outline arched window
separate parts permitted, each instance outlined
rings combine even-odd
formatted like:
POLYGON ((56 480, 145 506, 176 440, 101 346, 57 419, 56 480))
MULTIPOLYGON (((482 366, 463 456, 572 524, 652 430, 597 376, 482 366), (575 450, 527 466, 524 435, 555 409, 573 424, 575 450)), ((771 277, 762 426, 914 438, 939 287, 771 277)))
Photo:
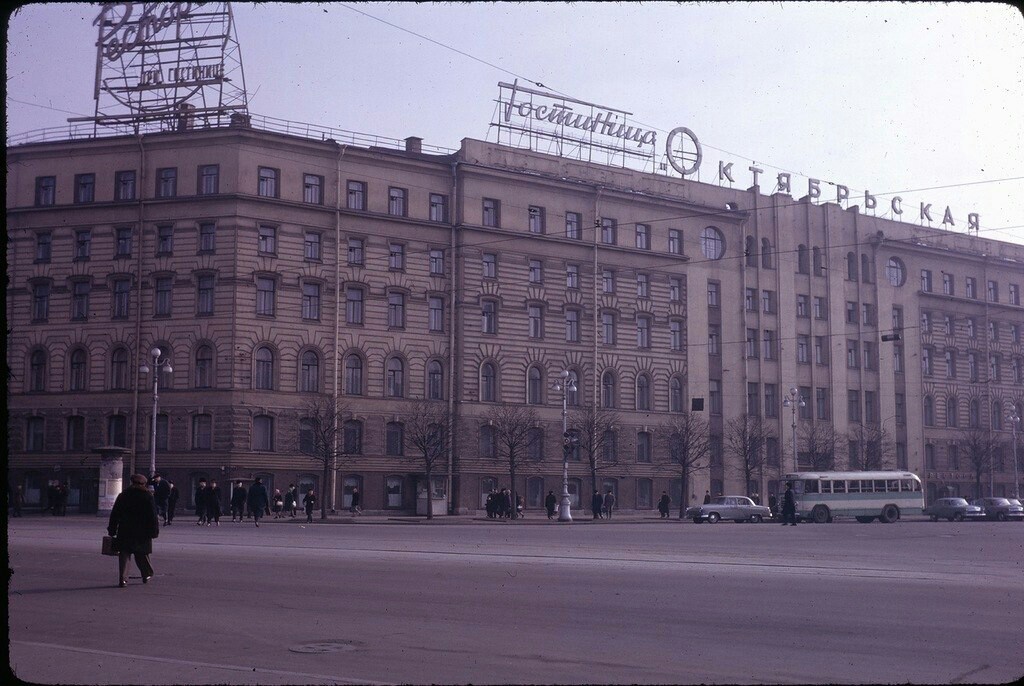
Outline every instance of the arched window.
POLYGON ((934 426, 934 404, 932 396, 924 396, 923 402, 924 422, 925 426, 934 426))
POLYGON ((272 390, 274 387, 274 353, 269 347, 261 346, 255 351, 255 388, 259 390, 272 390))
POLYGON ((494 364, 490 362, 486 362, 481 365, 480 374, 480 400, 483 402, 495 402, 497 397, 496 388, 497 381, 496 368, 494 364))
POLYGON ((404 397, 404 365, 401 359, 396 357, 390 357, 386 363, 386 396, 398 398, 404 397))
POLYGON ((683 385, 681 380, 677 377, 671 377, 669 387, 669 408, 671 412, 683 412, 683 385))
MULTIPOLYGON (((85 417, 78 415, 74 415, 67 418, 66 429, 66 438, 65 445, 67 451, 80 452, 84 450, 85 440, 85 417)), ((124 442, 118 443, 110 441, 107 445, 115 445, 124 446, 124 442)), ((113 437, 108 431, 108 440, 113 437)))
POLYGON ((809 259, 807 246, 801 243, 798 247, 798 273, 805 274, 809 274, 809 259))
POLYGON ((544 434, 543 429, 536 427, 531 427, 527 433, 526 452, 526 456, 528 460, 539 461, 543 460, 544 450, 544 434))
POLYGON ((48 361, 46 351, 37 349, 31 353, 30 360, 29 391, 46 391, 48 361))
POLYGON ((385 454, 389 456, 400 456, 404 455, 404 424, 397 422, 390 422, 386 424, 385 433, 385 454))
POLYGON ((1011 363, 1013 383, 1020 385, 1020 384, 1024 384, 1024 362, 1022 362, 1021 358, 1014 358, 1011 363))
MULTIPOLYGON (((119 446, 123 447, 128 445, 127 434, 127 416, 122 414, 115 414, 108 417, 107 424, 107 434, 108 445, 119 446)), ((159 429, 159 418, 158 420, 158 431, 159 429)), ((159 443, 159 434, 158 436, 158 445, 159 443)))
POLYGON ((957 400, 955 396, 949 395, 946 400, 946 414, 945 423, 946 427, 953 428, 957 427, 957 400))
POLYGON ((274 450, 274 417, 267 415, 257 415, 253 417, 252 430, 252 449, 258 451, 264 451, 269 452, 274 450))
POLYGON ((496 437, 493 425, 485 424, 480 427, 479 438, 479 449, 480 457, 486 459, 491 459, 495 458, 497 454, 496 445, 496 437))
POLYGON ((649 411, 651 408, 651 384, 650 377, 645 374, 639 374, 636 379, 636 409, 640 411, 649 411))
POLYGON ((213 384, 213 363, 214 359, 213 348, 208 345, 201 345, 195 350, 194 379, 195 388, 210 388, 213 384))
POLYGON ((582 394, 581 382, 578 373, 574 370, 569 370, 568 382, 570 382, 569 390, 567 390, 566 400, 568 406, 576 407, 579 406, 581 394, 582 394))
POLYGON ((212 449, 212 415, 208 414, 197 414, 192 417, 192 450, 208 450, 212 449))
POLYGON ((770 242, 768 238, 762 238, 761 243, 761 267, 765 269, 772 269, 772 251, 770 242))
POLYGON ((314 455, 316 451, 316 426, 315 419, 308 417, 304 417, 299 420, 299 425, 298 429, 299 437, 299 448, 300 452, 311 455, 314 455))
POLYGON ((991 428, 994 430, 1002 430, 1002 413, 1003 413, 1001 401, 992 401, 991 428))
POLYGON ((527 492, 526 505, 529 507, 542 507, 544 504, 544 481, 542 477, 536 476, 527 479, 527 492))
POLYGON ((300 378, 300 391, 305 392, 319 392, 319 356, 313 351, 305 351, 302 355, 301 361, 300 378))
POLYGON ((527 402, 530 404, 541 404, 543 401, 543 377, 540 369, 536 366, 532 366, 528 368, 527 385, 527 402))
POLYGON ((858 280, 858 274, 857 255, 853 252, 848 252, 846 257, 847 267, 847 279, 855 281, 858 280))
POLYGON ((892 286, 899 287, 904 285, 906 281, 906 267, 900 258, 893 256, 888 260, 886 268, 886 275, 889 282, 892 286))
POLYGON ((126 348, 118 347, 111 353, 110 362, 110 388, 113 390, 123 390, 128 388, 128 352, 126 348))
POLYGON ((746 266, 752 267, 756 267, 757 265, 756 239, 752 236, 746 236, 744 249, 746 266))
POLYGON ((69 391, 85 390, 86 384, 86 370, 87 358, 85 350, 77 348, 71 352, 70 360, 69 391))
POLYGON ((357 420, 348 420, 344 422, 342 429, 342 447, 345 455, 354 455, 361 454, 363 450, 362 446, 363 434, 363 425, 361 421, 357 420))
POLYGON ((347 356, 345 362, 345 393, 348 395, 362 395, 363 391, 363 361, 359 355, 352 353, 347 356))
POLYGON ((606 371, 602 376, 602 406, 606 408, 616 408, 616 382, 614 373, 611 371, 606 371))
POLYGON ((427 366, 427 398, 430 400, 440 400, 444 398, 443 379, 443 371, 441 363, 436 360, 431 360, 427 366))
POLYGON ((702 252, 705 258, 713 260, 717 260, 723 257, 725 250, 725 241, 721 232, 715 227, 709 226, 702 231, 701 238, 702 252))
POLYGON ((817 245, 812 248, 812 255, 814 275, 817 276, 823 276, 823 264, 821 250, 817 245))
POLYGON ((968 419, 970 428, 980 428, 980 405, 978 399, 971 399, 969 403, 969 414, 968 419))
POLYGON ((872 268, 871 262, 867 254, 861 254, 861 280, 866 283, 873 283, 872 268))

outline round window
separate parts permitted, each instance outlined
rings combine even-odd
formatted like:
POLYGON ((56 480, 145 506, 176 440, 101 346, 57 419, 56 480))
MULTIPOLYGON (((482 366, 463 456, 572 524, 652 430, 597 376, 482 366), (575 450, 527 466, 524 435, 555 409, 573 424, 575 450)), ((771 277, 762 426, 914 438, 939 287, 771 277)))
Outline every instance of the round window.
POLYGON ((902 260, 897 257, 891 257, 888 261, 886 269, 887 277, 891 285, 899 287, 904 285, 906 278, 906 268, 902 260))

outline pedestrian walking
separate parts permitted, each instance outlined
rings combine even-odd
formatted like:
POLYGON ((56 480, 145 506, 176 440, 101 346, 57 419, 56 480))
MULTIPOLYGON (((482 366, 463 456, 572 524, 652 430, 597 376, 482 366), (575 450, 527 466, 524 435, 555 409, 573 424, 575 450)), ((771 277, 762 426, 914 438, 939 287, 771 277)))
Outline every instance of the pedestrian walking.
POLYGON ((603 507, 605 516, 608 520, 612 518, 612 511, 614 508, 616 498, 611 489, 608 489, 603 500, 603 507))
POLYGON ((591 508, 592 506, 593 519, 598 519, 602 518, 603 499, 599 491, 595 489, 592 496, 591 508))
POLYGON ((553 491, 549 490, 549 492, 545 500, 545 505, 547 512, 547 518, 550 520, 554 518, 557 501, 557 499, 553 491))
POLYGON ((238 523, 244 521, 244 511, 247 499, 247 491, 244 487, 241 480, 238 480, 232 492, 230 504, 232 518, 232 522, 236 522, 236 515, 238 523))
POLYGON ((12 499, 13 513, 12 517, 22 517, 22 510, 24 503, 24 489, 22 485, 18 485, 15 490, 12 499))
POLYGON ((658 508, 661 518, 668 518, 670 510, 671 498, 664 490, 659 501, 658 508))
POLYGON ((525 504, 523 496, 517 494, 515 498, 516 502, 516 516, 523 519, 525 510, 525 504))
POLYGON ((247 503, 250 513, 254 519, 256 527, 259 527, 259 521, 262 517, 268 505, 268 496, 266 488, 263 484, 261 477, 256 477, 247 494, 247 503))
POLYGON ((492 519, 496 517, 497 505, 497 493, 493 488, 488 494, 485 501, 485 508, 487 517, 492 519))
POLYGON ((154 498, 161 521, 166 525, 167 521, 167 512, 169 492, 169 486, 159 473, 154 473, 151 484, 154 498))
POLYGON ((786 490, 783 497, 782 514, 782 520, 781 524, 784 526, 788 523, 793 526, 797 526, 795 501, 792 489, 792 482, 786 482, 786 490))
POLYGON ((201 478, 198 483, 194 493, 195 511, 197 515, 197 525, 202 525, 206 523, 207 517, 207 508, 206 504, 207 488, 207 483, 205 478, 201 478))
POLYGON ((69 486, 68 482, 58 482, 56 488, 56 509, 54 514, 60 516, 66 516, 66 511, 69 494, 69 486))
POLYGON ((761 503, 759 494, 755 491, 752 495, 751 498, 755 505, 760 505, 761 503))
POLYGON ((502 497, 500 502, 501 516, 510 519, 512 518, 513 510, 512 495, 509 488, 502 489, 502 497))
POLYGON ((297 492, 295 484, 290 484, 284 496, 284 511, 291 517, 294 519, 297 507, 297 492))
POLYGON ((209 526, 211 522, 219 526, 219 519, 221 515, 221 491, 216 481, 211 481, 210 485, 207 492, 207 499, 206 503, 207 509, 207 525, 209 526))
POLYGON ((706 492, 703 500, 703 504, 709 504, 711 501, 711 495, 709 490, 706 490, 706 492))
POLYGON ((769 495, 768 502, 768 506, 773 517, 778 516, 778 504, 776 495, 773 493, 769 495))
POLYGON ((169 491, 167 507, 167 518, 165 524, 170 525, 172 524, 180 494, 178 489, 172 482, 168 482, 169 487, 168 491, 169 491))
POLYGON ((283 518, 283 496, 279 489, 275 489, 272 499, 271 509, 273 513, 273 518, 283 518))
POLYGON ((313 513, 316 502, 316 498, 313 489, 309 489, 303 499, 303 504, 306 515, 307 523, 313 523, 313 513))
POLYGON ((358 487, 353 487, 351 495, 351 501, 350 512, 354 514, 362 514, 361 503, 361 495, 358 487))
POLYGON ((155 502, 147 487, 147 479, 144 475, 136 474, 131 477, 131 486, 116 497, 109 519, 107 530, 109 535, 115 539, 115 548, 118 552, 119 581, 117 586, 124 588, 127 584, 127 566, 129 558, 133 555, 144 585, 152 578, 154 572, 150 559, 152 552, 152 540, 159 535, 159 518, 155 502))

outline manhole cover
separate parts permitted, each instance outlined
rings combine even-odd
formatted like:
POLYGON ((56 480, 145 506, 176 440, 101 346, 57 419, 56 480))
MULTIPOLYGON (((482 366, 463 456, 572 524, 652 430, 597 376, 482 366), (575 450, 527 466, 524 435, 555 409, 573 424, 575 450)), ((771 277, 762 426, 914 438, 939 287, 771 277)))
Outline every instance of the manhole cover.
POLYGON ((309 654, 320 654, 354 650, 358 647, 353 641, 337 640, 327 640, 325 641, 312 642, 289 647, 288 650, 291 652, 309 654))

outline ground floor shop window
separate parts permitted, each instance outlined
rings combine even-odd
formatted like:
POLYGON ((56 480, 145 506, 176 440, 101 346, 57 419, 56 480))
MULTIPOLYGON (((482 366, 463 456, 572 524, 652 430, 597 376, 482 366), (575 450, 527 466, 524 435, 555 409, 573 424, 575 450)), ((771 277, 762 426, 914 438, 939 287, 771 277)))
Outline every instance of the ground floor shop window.
POLYGON ((404 477, 398 476, 388 476, 385 480, 386 508, 395 509, 403 507, 403 489, 404 477))

